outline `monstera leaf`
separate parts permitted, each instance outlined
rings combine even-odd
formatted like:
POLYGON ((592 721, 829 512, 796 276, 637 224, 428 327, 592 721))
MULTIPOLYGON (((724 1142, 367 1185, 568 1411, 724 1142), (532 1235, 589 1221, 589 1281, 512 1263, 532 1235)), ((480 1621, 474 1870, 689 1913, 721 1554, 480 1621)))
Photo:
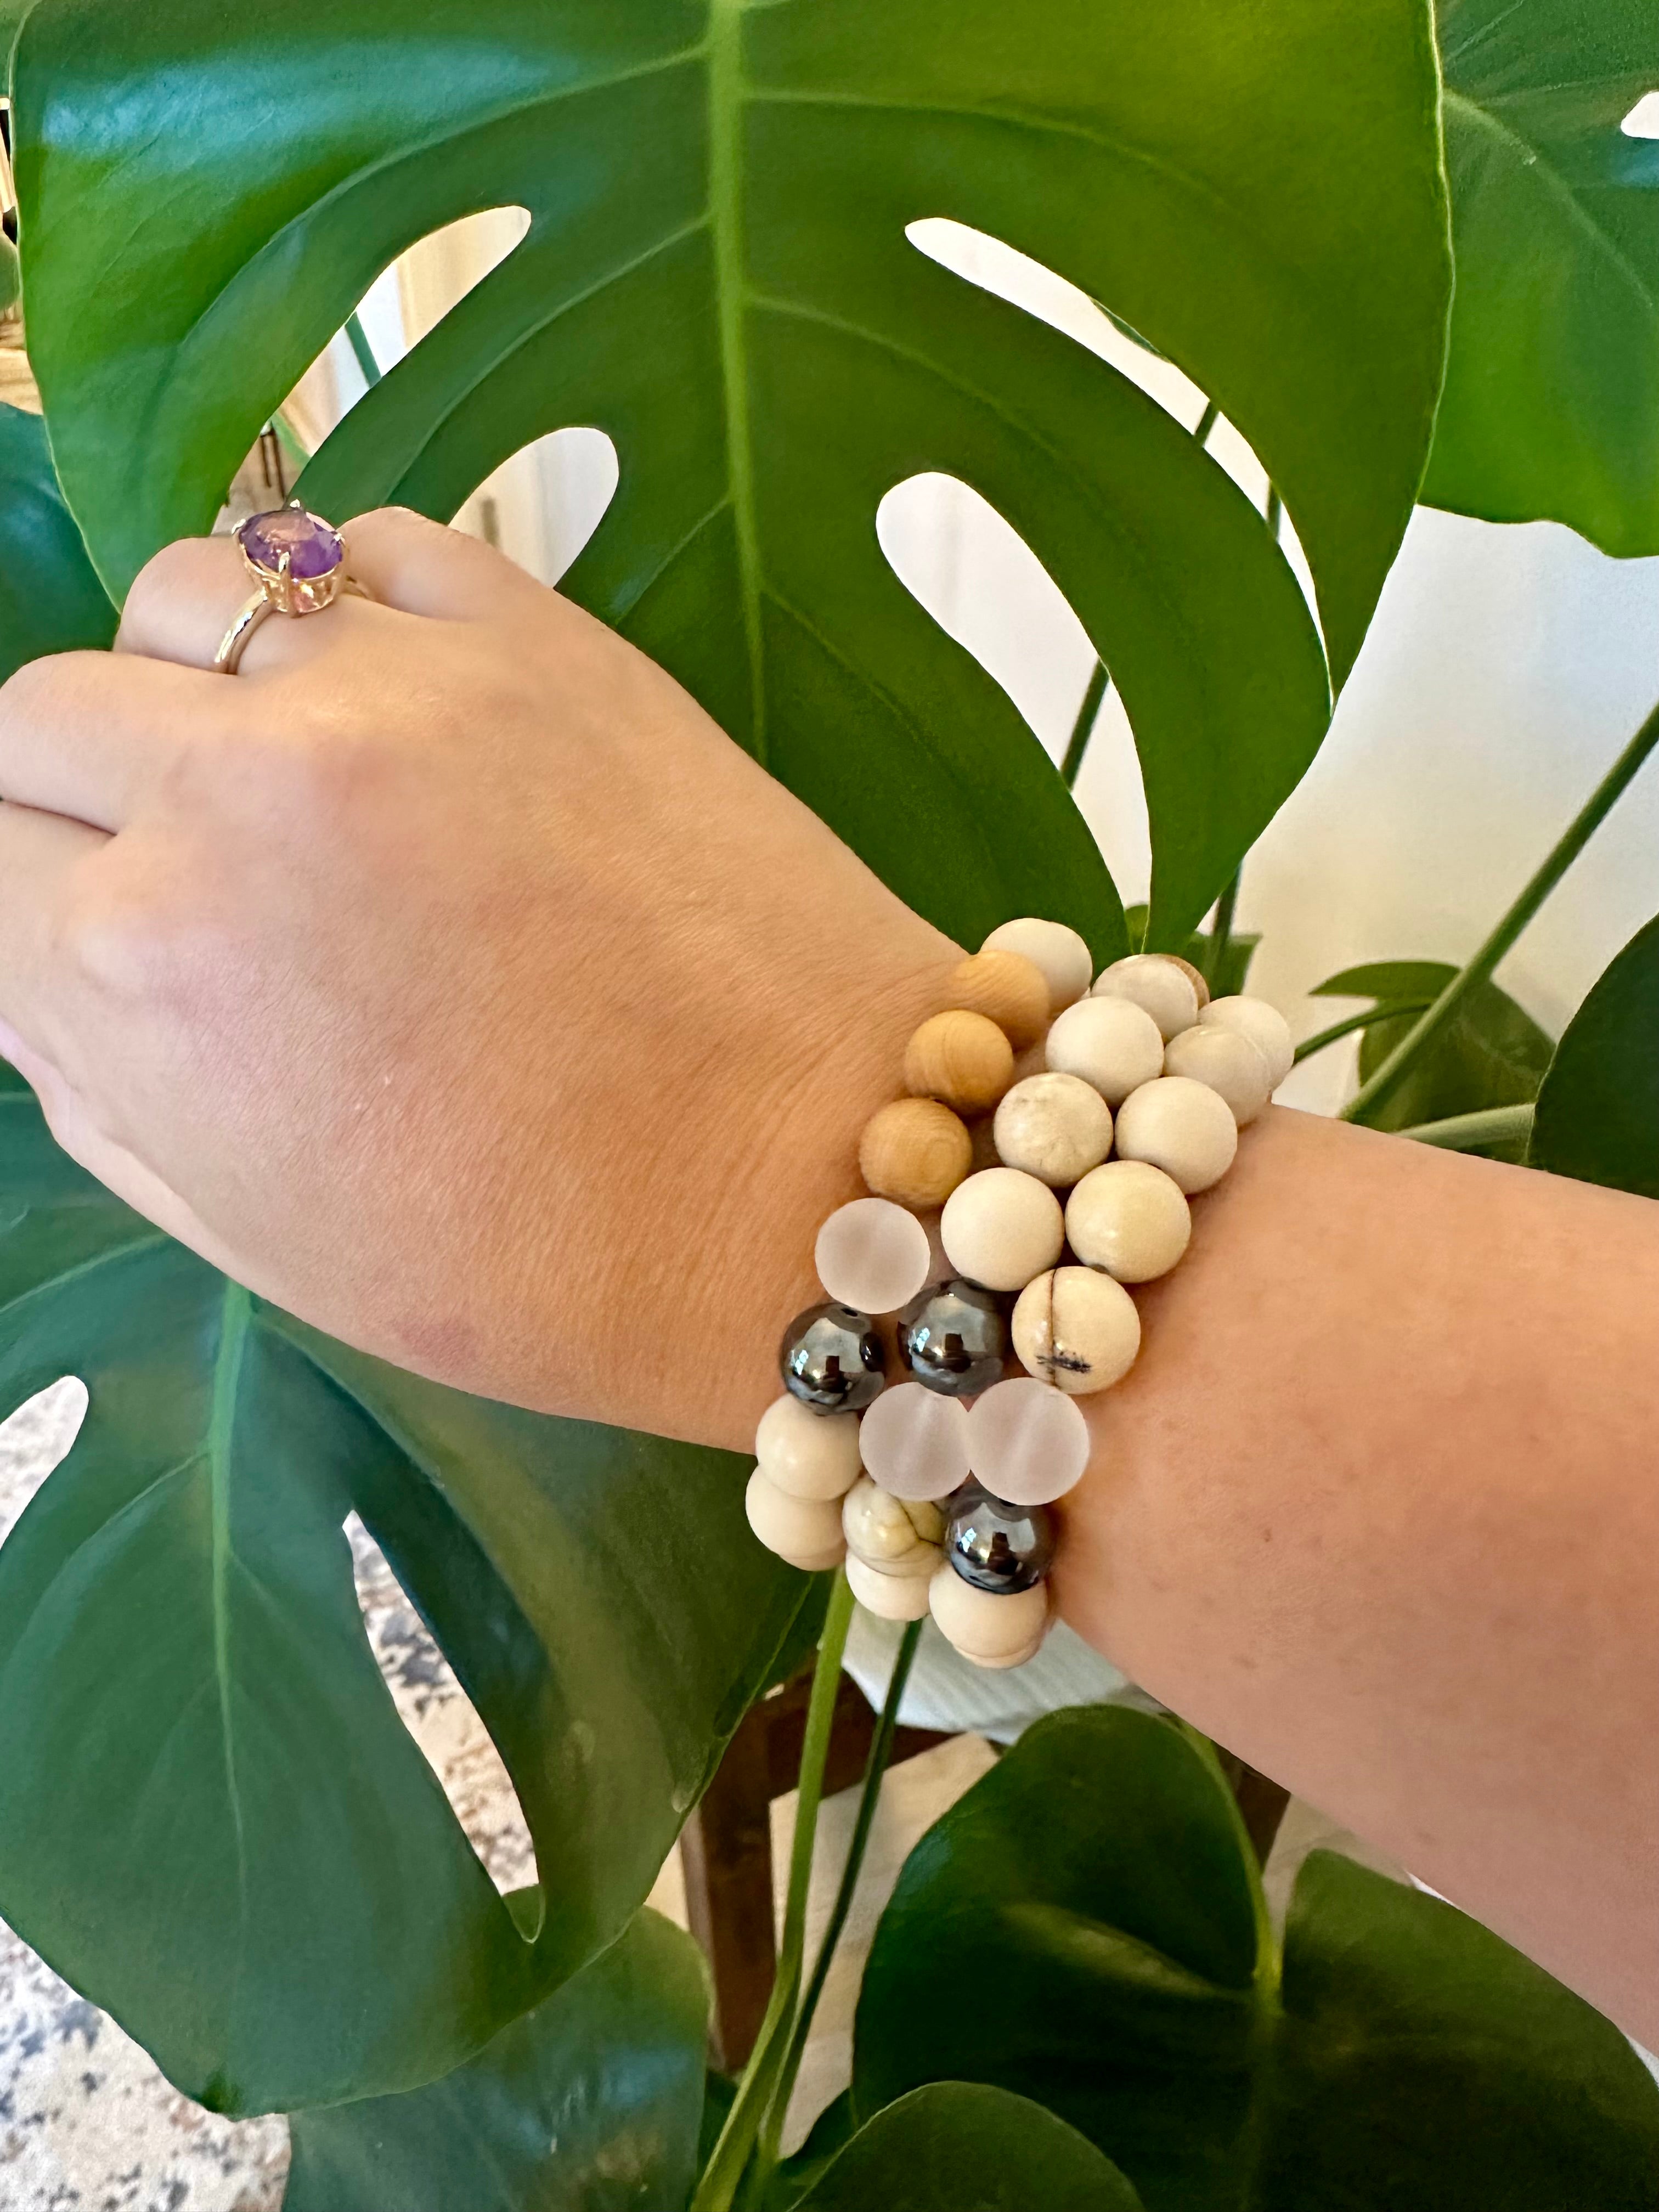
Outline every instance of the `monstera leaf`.
POLYGON ((1073 278, 1189 372, 1255 443, 1308 550, 1336 680, 1349 669, 1412 506, 1439 380, 1449 280, 1431 30, 1425 0, 1043 0, 1012 12, 1004 0, 352 0, 273 15, 222 0, 43 0, 18 45, 19 177, 33 346, 68 495, 116 591, 159 543, 206 525, 258 426, 392 257, 434 227, 491 204, 529 210, 524 242, 356 408, 306 472, 305 495, 337 515, 393 498, 442 516, 513 450, 562 424, 598 424, 620 449, 621 490, 566 587, 654 654, 908 899, 969 943, 1012 911, 1074 921, 1102 956, 1125 946, 1116 896, 1057 775, 1000 690, 930 623, 882 562, 873 520, 886 490, 925 469, 969 480, 1025 535, 1079 611, 1126 701, 1145 771, 1155 851, 1152 942, 1180 943, 1308 763, 1328 719, 1327 675, 1316 634, 1264 522, 1179 425, 1091 353, 926 258, 905 234, 917 219, 945 217, 996 235, 1073 278))
POLYGON ((1643 927, 1605 970, 1565 1032, 1539 1093, 1528 1157, 1529 1164, 1562 1175, 1659 1199, 1659 927, 1657 918, 1643 927))
POLYGON ((879 2113, 852 2139, 798 2203, 804 2212, 1142 2212, 1140 2200, 1120 2172, 1082 2136, 1031 2100, 979 2084, 949 2082, 918 2089, 879 2113))
POLYGON ((43 653, 108 645, 115 629, 115 611, 88 557, 81 534, 58 490, 41 418, 18 409, 0 404, 0 682, 28 660, 43 653))

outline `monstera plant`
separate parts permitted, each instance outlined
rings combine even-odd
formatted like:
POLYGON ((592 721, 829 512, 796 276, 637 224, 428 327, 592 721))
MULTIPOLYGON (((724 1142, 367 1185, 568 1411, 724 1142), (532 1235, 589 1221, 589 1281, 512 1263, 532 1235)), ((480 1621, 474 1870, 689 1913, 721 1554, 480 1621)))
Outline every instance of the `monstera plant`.
MULTIPOLYGON (((1074 923, 1097 954, 1186 945, 1237 989, 1251 946, 1231 931, 1238 866, 1316 755, 1418 495, 1492 520, 1552 515, 1620 555, 1659 550, 1659 149, 1619 127, 1659 75, 1659 24, 1646 0, 404 0, 271 13, 221 0, 39 0, 17 40, 12 84, 27 335, 46 419, 0 416, 0 666, 109 637, 121 594, 156 547, 209 526, 258 430, 388 263, 434 228, 494 206, 528 210, 523 242, 353 409, 304 469, 301 495, 336 516, 395 499, 447 518, 497 464, 544 432, 594 424, 618 449, 619 491, 562 587, 657 658, 909 902, 964 942, 1022 909, 1074 923), (1103 664, 1061 774, 996 685, 896 581, 877 543, 878 501, 922 470, 967 481, 1020 531, 1079 611, 1103 664), (911 234, 931 217, 991 235, 1064 275, 1181 368, 1254 447, 1273 489, 1259 514, 1192 433, 1103 359, 929 258, 911 234), (1131 720, 1152 828, 1151 908, 1127 913, 1068 791, 1108 671, 1131 720), (1281 509, 1307 557, 1311 603, 1278 544, 1281 509)), ((443 2206, 1133 2209, 1652 2206, 1659 2093, 1607 2023, 1449 1907, 1326 1858, 1304 1870, 1281 1943, 1215 1754, 1172 1720, 1094 1710, 1043 1723, 918 1847, 879 1930, 860 2009, 854 2085, 790 2161, 778 2132, 827 1954, 806 1976, 801 1937, 813 1818, 848 1606, 750 1543, 731 1455, 517 1412, 422 1382, 319 1336, 170 1243, 58 1152, 23 1084, 0 1085, 0 1410, 70 1370, 89 1388, 85 1425, 0 1552, 0 1911, 197 2100, 227 2112, 295 2112, 290 2212, 420 2212, 443 2206), (695 1952, 641 1901, 745 1707, 808 1648, 823 1619, 777 1992, 744 2083, 704 2081, 704 1986, 695 1952), (397 1716, 363 1637, 342 1524, 354 1510, 380 1544, 499 1746, 535 1842, 536 1887, 499 1899, 397 1716), (1000 1960, 995 2006, 973 1973, 984 1946, 1000 1960)), ((1348 970, 1324 988, 1369 1003, 1309 1044, 1364 1030, 1356 1118, 1659 1195, 1658 925, 1621 954, 1557 1047, 1491 981, 1497 962, 1659 737, 1652 719, 1474 961, 1348 970)))

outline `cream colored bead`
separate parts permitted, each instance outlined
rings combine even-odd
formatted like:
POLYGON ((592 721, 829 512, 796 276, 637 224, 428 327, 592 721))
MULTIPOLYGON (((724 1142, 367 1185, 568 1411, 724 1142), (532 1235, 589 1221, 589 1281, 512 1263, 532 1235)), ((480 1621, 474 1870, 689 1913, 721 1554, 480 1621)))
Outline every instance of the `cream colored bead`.
POLYGON ((1142 1007, 1153 1018, 1165 1041, 1196 1023, 1199 1006, 1198 987, 1194 983, 1188 963, 1161 954, 1131 955, 1109 965, 1093 985, 1095 996, 1124 998, 1142 1007))
POLYGON ((1110 1110, 1098 1091, 1085 1080, 1070 1073, 1050 1072, 1028 1077, 1012 1085, 996 1109, 994 1128, 994 1140, 1001 1163, 1030 1174, 1052 1188, 1068 1188, 1105 1159, 1111 1147, 1113 1123, 1110 1110))
POLYGON ((947 1562, 935 1571, 929 1584, 930 1611, 941 1632, 961 1654, 979 1664, 1013 1665, 1033 1655, 1045 1632, 1048 1613, 1047 1588, 1042 1583, 1018 1593, 986 1592, 968 1583, 947 1562))
POLYGON ((1267 1062, 1254 1043, 1240 1031, 1199 1024, 1170 1040, 1165 1049, 1164 1073, 1171 1076, 1186 1077, 1206 1085, 1225 1100, 1238 1126, 1246 1126, 1261 1112, 1271 1093, 1272 1083, 1267 1062))
POLYGON ((1088 993, 1093 963, 1085 940, 1074 930, 1061 923, 1028 916, 1004 923, 988 935, 981 951, 1011 951, 1028 957, 1042 973, 1048 986, 1051 1015, 1073 1004, 1088 993))
POLYGON ((745 1493, 745 1511, 752 1531, 764 1547, 790 1564, 806 1571, 818 1571, 838 1564, 845 1550, 839 1500, 805 1500, 781 1490, 757 1467, 750 1476, 745 1493))
POLYGON ((948 1010, 925 1020, 911 1036, 903 1057, 903 1081, 909 1094, 933 1097, 965 1115, 987 1111, 1001 1096, 1013 1079, 1013 1051, 1006 1035, 986 1016, 962 1010, 948 1010))
POLYGON ((1108 996, 1084 1000, 1059 1016, 1049 1030, 1043 1055, 1050 1071, 1073 1074, 1091 1084, 1114 1109, 1131 1091, 1163 1072, 1164 1038, 1156 1023, 1145 1009, 1127 999, 1108 996))
POLYGON ((1170 960, 1188 977, 1194 987, 1200 1017, 1210 999, 1209 985, 1201 970, 1191 962, 1179 955, 1166 952, 1157 957, 1170 960))
POLYGON ((1119 1158, 1145 1162, 1164 1170, 1188 1197, 1212 1186, 1227 1172, 1237 1151, 1237 1127, 1230 1109, 1216 1091, 1188 1077, 1162 1077, 1140 1087, 1125 1101, 1116 1118, 1115 1139, 1119 1158))
POLYGON ((1129 1294, 1109 1275, 1081 1266, 1056 1268, 1032 1281, 1020 1295, 1011 1320, 1015 1353, 1030 1373, 1072 1397, 1109 1388, 1126 1374, 1138 1354, 1141 1334, 1139 1313, 1129 1294))
MULTIPOLYGON (((890 1574, 878 1571, 849 1551, 843 1565, 854 1597, 868 1612, 880 1619, 910 1621, 925 1618, 930 1608, 930 1576, 926 1573, 890 1574)), ((940 1556, 934 1547, 932 1553, 935 1559, 940 1556)))
POLYGON ((1261 998, 1239 994, 1216 1000, 1200 1010, 1200 1025, 1232 1030, 1249 1037, 1267 1063, 1272 1086, 1275 1091, 1288 1075, 1294 1062, 1294 1047, 1288 1024, 1277 1008, 1261 998))
POLYGON ((1057 1261, 1064 1241, 1063 1214, 1053 1192, 1043 1183, 1020 1170, 1000 1165, 972 1175, 952 1194, 942 1213, 939 1237, 953 1271, 992 1291, 1016 1291, 1057 1261))
POLYGON ((945 1518, 939 1504, 931 1501, 900 1499, 865 1476, 855 1483, 842 1503, 842 1526, 849 1551, 874 1570, 890 1574, 928 1573, 937 1564, 945 1518))
POLYGON ((839 1500, 857 1481, 860 1468, 858 1416, 854 1413, 819 1413, 787 1393, 775 1401, 762 1417, 756 1433, 755 1450, 760 1469, 775 1487, 793 1496, 808 1500, 839 1500))
POLYGON ((888 1200, 872 1196, 850 1201, 833 1212, 820 1229, 815 1245, 816 1270, 829 1297, 869 1316, 896 1312, 916 1296, 927 1283, 933 1259, 927 1231, 914 1213, 888 1200))
POLYGON ((875 1195, 917 1210, 936 1210, 972 1170, 972 1140, 967 1126, 947 1105, 931 1098, 907 1097, 882 1107, 866 1125, 860 1141, 859 1164, 866 1187, 875 1195))
POLYGON ((968 957, 953 970, 947 985, 947 1005, 980 1013, 997 1024, 1017 1049, 1024 1049, 1040 1038, 1049 1020, 1050 998, 1047 977, 1033 961, 1018 951, 996 948, 968 957))
POLYGON ((1119 1159, 1104 1164, 1083 1179, 1072 1192, 1066 1208, 1066 1238, 1078 1260, 1123 1284, 1153 1280, 1172 1268, 1185 1253, 1191 1234, 1191 1212, 1181 1188, 1163 1170, 1141 1161, 1119 1159))

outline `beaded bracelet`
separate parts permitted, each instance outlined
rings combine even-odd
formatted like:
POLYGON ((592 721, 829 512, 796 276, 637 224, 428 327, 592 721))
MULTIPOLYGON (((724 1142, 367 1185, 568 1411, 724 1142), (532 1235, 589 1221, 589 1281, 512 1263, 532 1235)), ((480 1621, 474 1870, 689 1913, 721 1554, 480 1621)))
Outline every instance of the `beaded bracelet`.
POLYGON ((1047 1632, 1054 1533, 1049 1507, 1081 1478, 1090 1455, 1090 1430, 1075 1399, 1119 1382, 1139 1352, 1141 1320, 1129 1287, 1165 1275, 1188 1249, 1191 1197, 1215 1185, 1232 1165, 1238 1138, 1289 1071, 1294 1055, 1286 1022, 1267 1002, 1242 995, 1212 1000, 1200 971, 1176 955, 1130 955, 1094 980, 1086 943, 1067 926, 1030 917, 1001 925, 951 975, 946 1008, 921 1024, 905 1048, 902 1097, 878 1109, 862 1132, 858 1158, 869 1195, 840 1206, 819 1230, 814 1259, 826 1298, 791 1322, 780 1352, 785 1392, 761 1418, 745 1505, 751 1529, 769 1549, 808 1571, 842 1565, 859 1603, 886 1620, 933 1619, 957 1650, 981 1668, 1013 1668, 1034 1656, 1047 1632), (878 1316, 897 1316, 897 1350, 910 1378, 887 1388, 878 1316), (1044 1070, 1014 1081, 1015 1054, 1042 1040, 1044 1070), (919 1214, 934 1212, 948 1276, 934 1281, 934 1245, 919 1214), (1004 1379, 1010 1346, 1024 1374, 1004 1379))

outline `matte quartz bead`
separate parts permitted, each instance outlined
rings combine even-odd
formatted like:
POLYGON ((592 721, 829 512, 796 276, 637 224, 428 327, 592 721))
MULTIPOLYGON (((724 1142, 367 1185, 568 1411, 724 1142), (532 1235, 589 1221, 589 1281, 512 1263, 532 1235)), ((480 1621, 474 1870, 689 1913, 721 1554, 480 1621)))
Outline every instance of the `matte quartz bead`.
POLYGON ((782 1339, 779 1362, 786 1390, 802 1402, 823 1413, 855 1413, 870 1405, 884 1386, 882 1346, 867 1314, 833 1302, 809 1309, 793 1318, 782 1339))
POLYGON ((961 1278, 929 1286, 902 1312, 897 1334, 899 1354, 916 1381, 932 1390, 957 1397, 976 1395, 1000 1378, 1007 1348, 1007 1326, 995 1295, 961 1278))
POLYGON ((1064 1240, 1063 1217, 1059 1202, 1047 1185, 1018 1170, 997 1166, 970 1176, 948 1200, 940 1220, 940 1240, 953 1269, 970 1280, 993 1291, 1015 1291, 1058 1261, 1064 1240))
POLYGON ((1294 1062, 1294 1048, 1288 1024, 1276 1007, 1261 998, 1240 994, 1213 1000, 1200 1010, 1200 1025, 1236 1030, 1249 1038, 1267 1061, 1273 1089, 1276 1090, 1287 1076, 1294 1062))
POLYGON ((1021 1592, 993 1593, 974 1587, 948 1562, 933 1574, 929 1587, 930 1610, 939 1630, 961 1655, 982 1666, 1006 1667, 1018 1664, 1034 1656, 1045 1633, 1048 1613, 1047 1585, 1041 1582, 1021 1592))
POLYGON ((1170 1075, 1187 1077, 1206 1085, 1225 1100, 1238 1126, 1245 1126, 1259 1115, 1267 1103, 1273 1086, 1268 1064, 1258 1048, 1242 1032, 1223 1027, 1206 1027, 1201 1023, 1170 1039, 1164 1053, 1164 1073, 1170 1075))
POLYGON ((962 1402, 908 1382, 885 1391, 871 1408, 861 1425, 860 1449, 865 1467, 873 1481, 897 1499, 934 1500, 945 1497, 964 1481, 969 1473, 967 1410, 962 1402))
POLYGON ((1186 1077, 1170 1076, 1147 1083, 1125 1101, 1117 1115, 1115 1138, 1119 1158, 1143 1161, 1164 1170, 1188 1197, 1213 1185, 1231 1167, 1237 1148, 1237 1126, 1224 1099, 1206 1085, 1186 1077))
POLYGON ((805 1499, 838 1500, 854 1485, 860 1474, 859 1426, 856 1414, 823 1414, 787 1393, 775 1401, 762 1417, 756 1433, 756 1455, 761 1469, 776 1487, 805 1499))
POLYGON ((1098 1091, 1076 1075, 1045 1072, 1022 1079, 1006 1093, 995 1111, 994 1139, 1002 1164, 1030 1174, 1050 1187, 1068 1188, 1106 1158, 1111 1146, 1113 1123, 1110 1110, 1098 1091))
MULTIPOLYGON (((925 1618, 930 1608, 930 1574, 887 1574, 876 1570, 849 1551, 843 1565, 854 1597, 866 1611, 879 1619, 911 1621, 925 1618)), ((942 1557, 937 1547, 928 1547, 935 1562, 942 1557)))
POLYGON ((938 1564, 945 1523, 940 1507, 932 1501, 901 1499, 866 1477, 858 1481, 842 1503, 842 1527, 849 1551, 872 1569, 889 1574, 930 1574, 938 1564))
POLYGON ((745 1511, 752 1531, 764 1547, 790 1564, 807 1571, 819 1571, 838 1564, 845 1550, 839 1501, 801 1499, 777 1487, 758 1467, 750 1478, 745 1494, 745 1511))
POLYGON ((820 1229, 815 1246, 815 1263, 821 1281, 830 1299, 869 1315, 890 1314, 908 1303, 926 1284, 932 1261, 927 1233, 915 1215, 885 1198, 868 1197, 846 1203, 830 1216, 820 1229))
POLYGON ((1016 1354, 1030 1374, 1070 1396, 1087 1395, 1112 1386, 1127 1372, 1139 1352, 1141 1334, 1139 1313, 1129 1293, 1108 1274, 1082 1266, 1060 1267, 1036 1279, 1020 1295, 1011 1322, 1016 1354))
POLYGON ((1145 1009, 1128 999, 1104 996, 1085 999, 1059 1016, 1050 1029, 1045 1047, 1045 1061, 1049 1070, 1073 1074, 1089 1083, 1114 1109, 1134 1088, 1162 1073, 1164 1041, 1157 1024, 1145 1009))
POLYGON ((1066 1233, 1071 1249, 1079 1261, 1124 1284, 1153 1280, 1172 1268, 1185 1253, 1191 1234, 1191 1211, 1179 1186, 1161 1169, 1140 1161, 1119 1159, 1107 1163, 1081 1180, 1071 1194, 1066 1210, 1066 1233))
POLYGON ((972 1481, 951 1500, 945 1534, 945 1555, 957 1573, 976 1588, 999 1594, 1010 1594, 1031 1587, 1043 1578, 1053 1561, 1055 1546, 1053 1516, 1043 1506, 1016 1506, 994 1498, 972 1481))
POLYGON ((1188 963, 1162 954, 1133 955, 1109 965, 1093 986, 1096 996, 1124 998, 1142 1007, 1155 1020, 1165 1042, 1197 1022, 1200 999, 1188 963))
POLYGON ((1049 1020, 1050 998, 1047 976, 1035 963, 1021 952, 995 948, 968 957, 953 970, 947 984, 947 1005, 980 1013, 999 1025, 1016 1049, 1024 1049, 1040 1038, 1049 1020))
POLYGON ((983 1113, 997 1102, 1013 1078, 1013 1052, 1007 1038, 996 1024, 981 1014, 952 1009, 930 1017, 913 1033, 906 1047, 902 1070, 905 1089, 912 1095, 934 1097, 962 1114, 983 1113))
POLYGON ((991 1494, 1014 1505, 1048 1504, 1069 1492, 1084 1473, 1091 1452, 1088 1424, 1073 1400, 1047 1382, 1020 1376, 997 1384, 977 1399, 969 1415, 968 1459, 972 1474, 991 1494))
POLYGON ((866 1123, 860 1140, 859 1163, 866 1188, 875 1195, 917 1210, 936 1210, 972 1170, 973 1140, 964 1122, 946 1105, 931 1098, 907 1097, 882 1107, 866 1123))
POLYGON ((1057 1013, 1082 998, 1089 990, 1093 963, 1087 944, 1078 932, 1065 925, 1032 916, 1007 921, 993 931, 983 942, 981 951, 1008 951, 1024 955, 1042 972, 1048 988, 1051 1013, 1057 1013))

